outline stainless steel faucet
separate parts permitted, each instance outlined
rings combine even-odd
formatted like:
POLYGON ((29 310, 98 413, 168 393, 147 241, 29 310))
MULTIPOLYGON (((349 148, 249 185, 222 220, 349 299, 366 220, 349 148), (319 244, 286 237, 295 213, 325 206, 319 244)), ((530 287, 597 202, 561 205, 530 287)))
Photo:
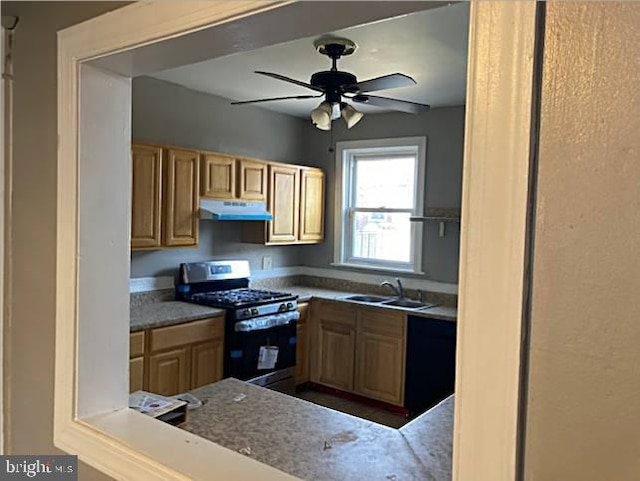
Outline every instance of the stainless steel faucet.
POLYGON ((389 286, 395 293, 397 295, 398 299, 402 299, 405 297, 404 294, 404 288, 400 279, 396 278, 397 287, 389 281, 385 281, 380 284, 380 287, 387 286, 389 286))

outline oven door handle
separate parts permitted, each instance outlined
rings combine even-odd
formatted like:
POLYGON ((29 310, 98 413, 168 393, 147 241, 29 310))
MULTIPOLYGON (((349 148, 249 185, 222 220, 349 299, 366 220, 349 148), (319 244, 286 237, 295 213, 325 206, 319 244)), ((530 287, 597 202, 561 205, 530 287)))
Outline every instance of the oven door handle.
POLYGON ((289 312, 274 314, 236 322, 234 328, 235 332, 250 332, 269 329, 271 328, 288 325, 294 321, 298 320, 300 316, 299 311, 289 311, 289 312))

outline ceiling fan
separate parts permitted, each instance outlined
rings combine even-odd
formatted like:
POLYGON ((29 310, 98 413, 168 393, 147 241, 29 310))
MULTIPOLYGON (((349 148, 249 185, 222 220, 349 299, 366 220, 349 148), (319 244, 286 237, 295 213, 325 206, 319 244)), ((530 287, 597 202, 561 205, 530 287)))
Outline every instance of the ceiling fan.
POLYGON ((341 57, 353 54, 358 46, 353 41, 343 38, 330 37, 317 39, 314 43, 316 50, 332 60, 332 66, 330 70, 317 72, 312 75, 309 83, 293 79, 279 74, 261 71, 255 73, 304 87, 317 92, 313 95, 299 95, 232 102, 232 106, 286 100, 319 98, 324 97, 323 101, 311 112, 311 120, 316 127, 322 130, 331 130, 332 120, 342 117, 347 127, 352 128, 364 115, 344 100, 349 100, 355 103, 365 104, 383 108, 415 114, 428 111, 431 106, 414 102, 371 95, 368 93, 382 90, 416 85, 415 79, 400 73, 395 73, 359 82, 355 75, 337 69, 337 62, 341 57))

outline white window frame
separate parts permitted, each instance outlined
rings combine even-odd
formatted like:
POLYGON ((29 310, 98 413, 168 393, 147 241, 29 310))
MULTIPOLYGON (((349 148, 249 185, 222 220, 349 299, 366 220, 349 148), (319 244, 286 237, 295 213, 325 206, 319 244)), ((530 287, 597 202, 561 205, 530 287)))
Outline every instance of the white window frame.
MULTIPOLYGON (((97 175, 84 167, 78 148, 85 140, 79 127, 104 124, 103 115, 80 116, 81 64, 113 53, 132 50, 216 25, 235 18, 244 18, 266 8, 285 8, 291 4, 224 0, 213 2, 138 2, 62 31, 58 37, 58 118, 56 302, 54 444, 116 479, 157 480, 233 479, 238 481, 292 479, 289 475, 210 442, 127 409, 126 369, 122 357, 128 353, 128 318, 109 317, 110 329, 101 329, 102 318, 128 298, 127 278, 96 292, 94 309, 80 316, 78 304, 90 306, 92 299, 80 289, 88 280, 79 275, 79 237, 89 229, 108 232, 99 215, 88 224, 79 222, 79 214, 86 201, 78 196, 78 186, 97 175), (119 384, 117 390, 107 391, 101 383, 91 390, 91 378, 78 376, 78 367, 95 367, 95 374, 119 384), (82 348, 84 335, 99 335, 98 349, 82 348), (105 398, 112 405, 105 410, 105 398), (109 312, 99 312, 107 304, 109 312)), ((452 481, 480 480, 507 481, 515 480, 517 447, 525 245, 532 122, 533 55, 536 36, 536 3, 532 0, 520 2, 474 1, 471 6, 462 214, 464 221, 461 238, 458 344, 452 481)), ((119 135, 123 138, 100 153, 105 163, 130 161, 117 154, 131 142, 119 125, 109 124, 102 134, 119 135)), ((125 256, 106 249, 93 251, 83 262, 120 263, 125 256)), ((102 182, 116 190, 128 181, 120 177, 122 169, 102 169, 102 182)), ((247 41, 251 43, 273 33, 273 29, 254 30, 247 41)), ((112 235, 128 239, 128 229, 121 220, 112 235)), ((136 55, 136 62, 161 60, 150 51, 147 57, 136 55)), ((102 247, 109 240, 91 236, 92 247, 102 247)), ((313 18, 313 28, 336 17, 313 18)), ((86 99, 92 101, 109 92, 95 92, 86 99)), ((287 15, 289 25, 300 26, 287 15)))
POLYGON ((354 184, 353 169, 354 161, 358 156, 373 155, 416 155, 416 161, 414 180, 414 204, 411 216, 422 216, 424 211, 425 197, 425 182, 427 137, 408 137, 338 142, 336 146, 336 206, 334 216, 334 260, 333 265, 394 272, 422 274, 422 253, 424 249, 423 224, 418 222, 411 222, 411 246, 410 259, 408 263, 358 258, 351 255, 352 235, 352 220, 355 210, 366 212, 406 212, 408 209, 378 208, 353 208, 353 188, 354 184))

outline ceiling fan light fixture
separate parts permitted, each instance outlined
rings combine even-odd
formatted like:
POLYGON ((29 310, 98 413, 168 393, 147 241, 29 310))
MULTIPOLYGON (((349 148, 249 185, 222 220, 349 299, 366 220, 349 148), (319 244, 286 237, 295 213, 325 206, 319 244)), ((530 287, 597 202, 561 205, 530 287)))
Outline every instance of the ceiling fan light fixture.
POLYGON ((322 101, 316 109, 312 110, 311 114, 311 118, 313 125, 319 129, 324 130, 331 130, 332 119, 333 113, 333 105, 326 101, 322 101))
POLYGON ((353 107, 344 102, 339 105, 341 105, 341 115, 348 129, 352 128, 355 125, 362 119, 364 115, 353 107))

